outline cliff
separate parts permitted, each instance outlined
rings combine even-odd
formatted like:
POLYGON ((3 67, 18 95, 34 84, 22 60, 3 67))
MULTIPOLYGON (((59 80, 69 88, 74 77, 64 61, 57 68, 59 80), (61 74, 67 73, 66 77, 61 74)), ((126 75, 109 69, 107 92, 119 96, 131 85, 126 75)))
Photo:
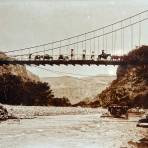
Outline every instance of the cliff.
MULTIPOLYGON (((53 93, 51 89, 49 84, 41 82, 40 81, 39 77, 33 74, 29 71, 27 70, 25 66, 19 65, 4 65, 0 66, 0 102, 4 104, 20 105, 43 105, 50 106, 48 105, 55 106, 71 106, 71 104, 68 98, 63 97, 61 98, 55 98, 53 93)), ((1 51, 0 53, 0 59, 5 60, 9 59, 10 60, 14 60, 3 53, 1 51)), ((3 109, 1 112, 1 105, 0 108, 0 113, 2 112, 3 114, 3 109)), ((0 121, 3 117, 5 119, 5 116, 0 117, 0 121)))
MULTIPOLYGON (((21 76, 21 78, 25 81, 30 80, 39 81, 39 77, 33 74, 29 71, 27 70, 25 66, 19 65, 2 65, 4 66, 0 66, 0 75, 4 74, 8 74, 9 73, 17 76, 21 76)), ((0 59, 5 59, 5 60, 9 59, 13 60, 12 59, 2 52, 0 52, 0 59)))
MULTIPOLYGON (((76 105, 96 107, 101 106, 106 107, 110 105, 111 104, 125 104, 132 107, 139 106, 146 108, 148 108, 148 65, 139 65, 135 66, 131 65, 126 65, 124 66, 122 65, 118 67, 117 72, 117 76, 116 80, 112 81, 111 85, 95 97, 93 101, 87 101, 81 102, 78 104, 76 105)), ((148 46, 143 46, 139 48, 133 50, 124 58, 128 58, 137 61, 144 60, 148 60, 148 46)))

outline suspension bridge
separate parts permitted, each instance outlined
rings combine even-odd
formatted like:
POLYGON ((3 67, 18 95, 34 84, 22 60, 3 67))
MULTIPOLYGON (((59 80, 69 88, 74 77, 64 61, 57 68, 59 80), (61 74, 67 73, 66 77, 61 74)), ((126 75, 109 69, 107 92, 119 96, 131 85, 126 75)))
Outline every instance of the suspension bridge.
POLYGON ((32 64, 37 65, 62 65, 60 64, 69 65, 116 65, 133 64, 137 65, 138 64, 148 64, 148 61, 133 61, 128 58, 122 58, 129 52, 133 49, 140 47, 144 44, 146 44, 145 39, 148 38, 148 33, 146 29, 148 17, 148 10, 144 11, 116 22, 97 29, 64 39, 40 45, 15 50, 11 50, 4 52, 10 58, 6 59, 0 59, 0 65, 7 64, 16 64, 25 65, 23 64, 30 65, 32 64))

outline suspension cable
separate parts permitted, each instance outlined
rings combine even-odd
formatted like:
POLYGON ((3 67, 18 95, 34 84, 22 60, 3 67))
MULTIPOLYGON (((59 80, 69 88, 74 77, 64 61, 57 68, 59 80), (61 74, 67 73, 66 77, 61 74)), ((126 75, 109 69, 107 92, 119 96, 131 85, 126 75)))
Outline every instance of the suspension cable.
POLYGON ((131 31, 131 50, 133 47, 133 27, 132 22, 132 18, 130 19, 131 31))
POLYGON ((122 40, 123 44, 123 56, 124 54, 124 47, 125 49, 124 42, 124 27, 123 29, 123 42, 122 40))
POLYGON ((113 31, 114 29, 112 24, 112 28, 111 31, 112 29, 112 34, 111 38, 112 42, 111 40, 112 44, 111 42, 112 46, 112 53, 113 51, 113 44, 114 38, 113 34, 114 32, 113 31))
POLYGON ((103 51, 104 49, 104 27, 103 30, 103 37, 102 35, 103 41, 103 51))
POLYGON ((99 55, 100 45, 100 38, 98 36, 98 51, 97 49, 98 53, 99 55))
POLYGON ((92 48, 91 45, 91 39, 90 41, 90 56, 91 54, 92 49, 91 48, 92 48))
MULTIPOLYGON (((148 18, 146 18, 139 21, 135 21, 137 22, 132 23, 121 28, 121 27, 112 31, 105 33, 104 34, 104 36, 112 33, 112 32, 116 32, 122 29, 124 29, 139 23, 140 22, 144 22, 142 21, 148 20, 148 18)), ((63 48, 64 47, 68 47, 66 46, 72 45, 77 43, 81 43, 85 41, 91 40, 95 38, 102 37, 103 35, 98 35, 100 36, 96 36, 94 37, 88 38, 85 40, 81 40, 77 42, 69 44, 70 45, 62 45, 61 47, 63 48)), ((15 57, 20 56, 28 55, 29 54, 25 54, 21 55, 15 55, 15 57)), ((42 51, 38 51, 31 53, 33 54, 38 53, 43 51, 41 50, 42 51)), ((60 47, 55 47, 54 49, 58 49, 60 47)), ((45 50, 48 51, 52 49, 47 49, 49 50, 45 50)))
POLYGON ((60 42, 59 53, 60 56, 61 54, 61 40, 60 42))
POLYGON ((106 51, 108 47, 107 44, 108 44, 107 39, 107 35, 105 35, 105 49, 106 51))
POLYGON ((52 43, 52 48, 51 46, 52 52, 52 58, 54 55, 53 51, 54 47, 54 43, 52 43))
POLYGON ((76 42, 77 46, 77 61, 79 59, 79 55, 78 50, 79 52, 79 42, 78 44, 79 40, 79 37, 77 37, 77 44, 76 42))
POLYGON ((95 38, 96 40, 95 35, 95 31, 93 35, 94 39, 94 50, 93 48, 94 54, 96 53, 95 48, 95 38))
MULTIPOLYGON (((123 41, 122 36, 123 38, 123 31, 122 33, 123 29, 121 29, 121 56, 123 53, 122 49, 123 51, 123 41)), ((121 22, 121 28, 123 28, 123 22, 121 22)))
POLYGON ((95 31, 101 30, 116 24, 120 23, 122 20, 122 22, 130 19, 145 13, 148 12, 148 10, 143 11, 141 12, 126 18, 118 21, 114 23, 104 26, 94 30, 84 33, 74 36, 60 40, 52 42, 47 43, 45 44, 41 44, 36 46, 32 46, 25 48, 18 49, 14 50, 6 51, 5 53, 15 52, 16 51, 27 50, 27 49, 39 47, 47 45, 54 43, 62 42, 63 41, 77 37, 79 37, 83 35, 91 33, 95 31))
POLYGON ((85 51, 86 49, 86 32, 85 34, 85 51))
MULTIPOLYGON (((139 46, 140 48, 141 40, 141 22, 139 22, 139 46)), ((139 20, 141 20, 141 15, 139 15, 139 20)))
POLYGON ((116 51, 115 53, 116 49, 116 38, 117 40, 116 36, 116 32, 115 31, 114 40, 114 51, 113 52, 116 56, 116 51))

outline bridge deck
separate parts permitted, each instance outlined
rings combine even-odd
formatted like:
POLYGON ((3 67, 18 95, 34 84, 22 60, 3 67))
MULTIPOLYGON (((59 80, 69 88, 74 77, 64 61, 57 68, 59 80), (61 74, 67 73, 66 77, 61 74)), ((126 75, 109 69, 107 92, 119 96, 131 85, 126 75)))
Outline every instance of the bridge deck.
POLYGON ((3 64, 10 65, 8 64, 17 65, 15 64, 24 65, 32 65, 30 64, 37 65, 125 65, 129 64, 134 65, 141 65, 145 64, 148 65, 148 60, 146 61, 123 61, 117 60, 119 61, 103 60, 98 61, 90 60, 66 60, 68 61, 64 60, 39 60, 41 61, 37 60, 13 60, 11 61, 0 61, 0 65, 5 65, 3 64))

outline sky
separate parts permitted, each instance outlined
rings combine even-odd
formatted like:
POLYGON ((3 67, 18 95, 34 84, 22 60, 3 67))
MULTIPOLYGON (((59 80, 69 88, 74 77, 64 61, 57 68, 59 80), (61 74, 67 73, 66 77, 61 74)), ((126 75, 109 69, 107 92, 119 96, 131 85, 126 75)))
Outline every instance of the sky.
MULTIPOLYGON (((23 48, 46 43, 53 41, 58 40, 99 28, 103 26, 117 21, 145 10, 148 8, 148 0, 24 0, 0 0, 0 38, 0 51, 6 51, 23 48)), ((115 75, 117 66, 110 66, 45 66, 46 69, 50 69, 50 71, 45 71, 36 67, 27 67, 28 69, 41 77, 55 77, 63 75, 70 75, 78 77, 105 74, 115 75)))

